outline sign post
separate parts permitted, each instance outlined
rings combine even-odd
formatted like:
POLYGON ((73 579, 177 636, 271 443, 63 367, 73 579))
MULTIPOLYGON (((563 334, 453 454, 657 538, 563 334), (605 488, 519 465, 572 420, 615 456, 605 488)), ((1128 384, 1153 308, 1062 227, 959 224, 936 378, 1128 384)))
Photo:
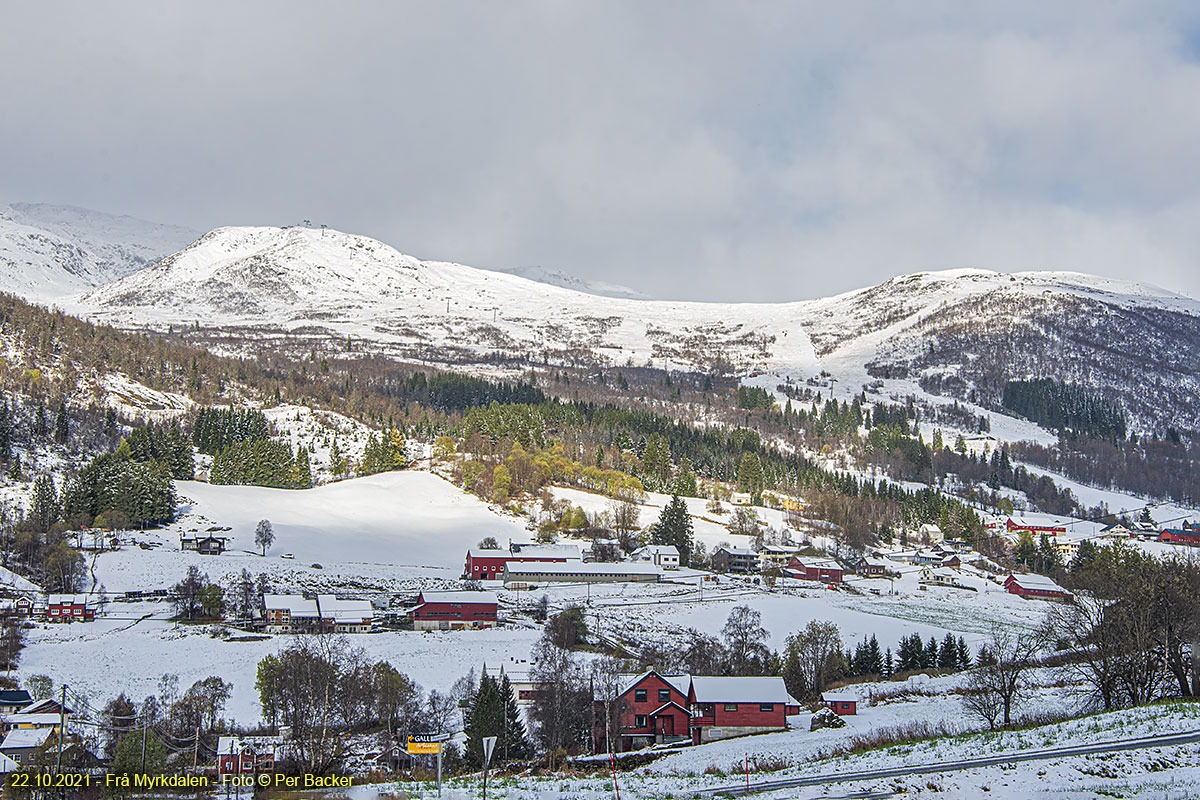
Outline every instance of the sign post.
POLYGON ((443 742, 450 740, 450 734, 445 733, 437 734, 417 734, 409 736, 407 742, 407 751, 409 755, 424 754, 437 754, 437 770, 438 796, 441 797, 443 742))
POLYGON ((494 736, 482 738, 482 744, 484 760, 483 777, 483 785, 482 800, 486 800, 488 769, 490 761, 497 739, 498 738, 494 736))

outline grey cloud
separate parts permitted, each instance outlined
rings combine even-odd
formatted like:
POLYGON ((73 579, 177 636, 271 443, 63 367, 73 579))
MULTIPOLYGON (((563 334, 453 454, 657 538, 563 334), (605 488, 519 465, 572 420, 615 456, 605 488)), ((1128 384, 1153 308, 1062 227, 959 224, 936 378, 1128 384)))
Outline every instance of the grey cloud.
POLYGON ((64 202, 196 227, 314 220, 374 236, 415 255, 499 267, 536 264, 669 297, 756 300, 800 298, 852 289, 904 271, 970 266, 1009 270, 1059 268, 1136 278, 1200 295, 1195 211, 1200 204, 1200 76, 1193 46, 1198 11, 1183 3, 838 4, 818 3, 299 3, 29 4, 7 11, 0 52, 6 77, 4 147, 0 149, 0 199, 64 202))

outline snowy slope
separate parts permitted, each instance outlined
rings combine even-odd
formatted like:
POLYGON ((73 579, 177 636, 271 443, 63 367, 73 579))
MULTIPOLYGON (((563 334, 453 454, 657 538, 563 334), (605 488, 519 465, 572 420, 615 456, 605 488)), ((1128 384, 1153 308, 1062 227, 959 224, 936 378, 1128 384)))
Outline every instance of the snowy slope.
POLYGON ((0 289, 35 300, 53 299, 112 281, 146 266, 158 258, 173 252, 197 238, 198 232, 183 227, 163 225, 127 216, 117 216, 70 206, 18 203, 0 209, 0 289))
POLYGON ((444 262, 422 262, 367 237, 299 228, 222 228, 211 232, 186 249, 146 269, 74 299, 67 307, 91 318, 123 326, 184 324, 302 332, 318 327, 343 340, 347 335, 393 354, 453 361, 479 361, 501 354, 527 360, 531 352, 555 354, 560 360, 574 354, 615 364, 665 364, 710 369, 723 359, 745 367, 756 363, 809 370, 815 366, 813 350, 799 323, 802 305, 682 303, 604 298, 508 275, 444 262))
POLYGON ((769 389, 789 379, 800 385, 824 371, 827 390, 851 397, 869 387, 877 400, 918 396, 935 403, 967 402, 983 413, 997 406, 1006 379, 1048 376, 1086 385, 1125 405, 1133 430, 1200 429, 1200 365, 1192 355, 1200 344, 1200 301, 1151 286, 1069 272, 1000 273, 967 269, 917 273, 830 298, 769 304, 676 302, 608 297, 447 262, 421 261, 367 237, 305 228, 220 228, 148 268, 63 302, 71 312, 123 327, 188 327, 187 336, 218 328, 231 350, 249 353, 270 345, 303 354, 315 348, 377 352, 402 359, 503 370, 535 364, 643 365, 734 374, 761 373, 752 380, 769 389))
POLYGON ((521 267, 493 270, 538 282, 585 293, 609 297, 632 299, 649 299, 646 295, 626 286, 600 281, 588 281, 558 270, 536 267, 521 267))

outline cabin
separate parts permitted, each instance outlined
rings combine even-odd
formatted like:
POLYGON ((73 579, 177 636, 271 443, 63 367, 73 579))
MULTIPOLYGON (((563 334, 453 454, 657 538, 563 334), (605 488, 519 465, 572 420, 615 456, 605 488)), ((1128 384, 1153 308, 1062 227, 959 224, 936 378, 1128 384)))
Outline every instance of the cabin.
POLYGON ((918 541, 925 543, 935 544, 942 541, 945 538, 942 530, 936 523, 925 523, 918 527, 916 534, 918 541))
POLYGON ((506 588, 520 589, 548 583, 656 582, 660 582, 662 574, 661 568, 653 564, 642 562, 599 563, 595 562, 525 562, 509 560, 501 576, 506 588))
POLYGON ((726 547, 721 547, 713 554, 711 562, 714 571, 735 574, 756 574, 760 572, 760 561, 758 553, 746 548, 726 547))
POLYGON ((956 573, 953 569, 942 567, 927 567, 922 568, 918 580, 920 584, 928 585, 949 586, 955 587, 960 585, 958 577, 956 573))
POLYGON ((229 537, 218 537, 210 534, 204 537, 180 537, 180 550, 189 550, 206 555, 220 555, 226 550, 229 537))
POLYGON ((1074 600, 1073 594, 1045 576, 1033 574, 1024 574, 1020 575, 1010 574, 1003 583, 1005 589, 1012 594, 1027 598, 1044 599, 1069 602, 1074 600))
POLYGON ((29 728, 9 731, 0 743, 0 754, 10 759, 20 765, 27 763, 31 755, 44 746, 54 732, 52 728, 29 728))
POLYGON ((826 583, 842 583, 844 571, 841 565, 835 560, 831 558, 804 556, 796 556, 790 561, 787 571, 789 577, 826 583))
POLYGON ((752 503, 752 494, 747 492, 732 492, 730 500, 731 504, 738 506, 750 506, 752 503))
POLYGON ((489 628, 497 626, 498 602, 495 593, 484 591, 423 591, 418 596, 418 605, 408 613, 415 630, 448 630, 470 628, 489 628))
POLYGON ((216 769, 217 775, 233 775, 267 773, 274 772, 277 761, 282 759, 284 747, 282 736, 231 736, 233 737, 218 737, 216 769))
POLYGON ((680 565, 680 555, 678 549, 673 545, 664 545, 659 544, 645 546, 633 552, 629 557, 629 561, 651 563, 663 569, 678 569, 680 565))
POLYGON ((939 564, 940 567, 958 570, 961 566, 961 560, 957 554, 952 553, 950 554, 944 554, 939 564))
POLYGON ((57 622, 94 621, 96 610, 85 594, 51 594, 47 596, 46 619, 51 622, 57 622))
POLYGON ((844 694, 826 693, 821 696, 821 705, 831 710, 840 716, 849 716, 856 715, 857 698, 844 694))
POLYGON ((859 576, 866 577, 885 577, 887 572, 887 563, 883 559, 868 557, 862 557, 854 565, 854 570, 859 576))
POLYGON ((786 716, 799 713, 800 703, 789 695, 781 677, 733 677, 697 676, 691 678, 687 705, 691 714, 690 726, 693 745, 750 734, 787 730, 786 716))
POLYGON ((625 676, 621 687, 606 704, 604 696, 593 699, 593 736, 597 753, 609 750, 608 736, 610 728, 614 735, 613 752, 624 752, 652 745, 686 741, 690 738, 690 715, 687 709, 688 676, 664 676, 653 669, 639 675, 625 676), (614 718, 606 723, 605 715, 606 706, 614 718))

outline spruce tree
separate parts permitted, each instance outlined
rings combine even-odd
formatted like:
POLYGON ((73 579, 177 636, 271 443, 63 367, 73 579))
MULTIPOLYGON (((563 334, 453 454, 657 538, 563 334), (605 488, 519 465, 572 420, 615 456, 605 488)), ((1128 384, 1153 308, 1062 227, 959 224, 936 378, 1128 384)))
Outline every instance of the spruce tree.
POLYGON ((54 439, 57 444, 64 445, 67 443, 69 436, 69 427, 66 409, 65 408, 65 402, 60 402, 55 422, 54 439))
POLYGON ((963 637, 959 636, 957 644, 957 666, 962 669, 969 669, 971 666, 971 657, 970 650, 963 637))
POLYGON ((658 520, 651 530, 652 543, 659 544, 673 545, 679 550, 681 567, 688 565, 693 547, 693 526, 686 504, 679 496, 674 495, 662 511, 658 520))
POLYGON ((497 744, 497 749, 503 748, 502 754, 505 761, 528 759, 532 754, 532 748, 528 739, 520 710, 517 704, 515 694, 507 675, 502 672, 498 688, 503 712, 503 728, 501 737, 497 744))
POLYGON ((467 739, 465 759, 472 768, 481 768, 483 763, 483 738, 490 736, 500 737, 504 733, 505 712, 501 699, 497 681, 484 671, 477 690, 469 705, 465 727, 467 739))
POLYGON ((952 633, 948 632, 943 641, 939 653, 937 665, 940 669, 952 670, 957 666, 958 658, 958 652, 956 640, 952 633))

